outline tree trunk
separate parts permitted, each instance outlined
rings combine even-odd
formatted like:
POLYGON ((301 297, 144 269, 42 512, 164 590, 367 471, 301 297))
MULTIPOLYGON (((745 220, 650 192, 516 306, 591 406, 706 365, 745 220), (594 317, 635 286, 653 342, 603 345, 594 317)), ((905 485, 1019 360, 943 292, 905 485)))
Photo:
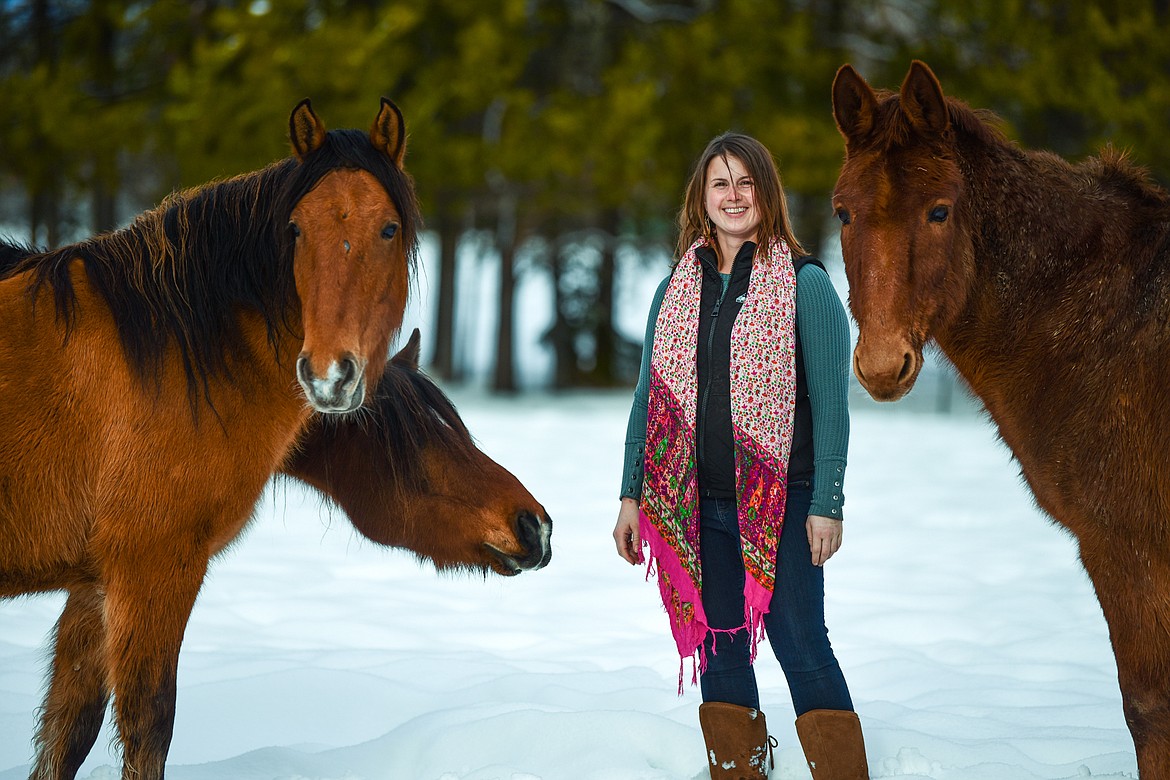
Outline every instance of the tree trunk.
POLYGON ((554 323, 545 335, 545 339, 552 349, 554 358, 554 374, 553 385, 555 389, 563 389, 573 385, 577 370, 576 353, 572 346, 571 329, 565 313, 565 298, 561 284, 565 269, 564 246, 562 240, 558 238, 551 253, 549 260, 553 286, 553 301, 554 323))
POLYGON ((92 227, 94 233, 102 233, 110 231, 117 227, 116 201, 116 190, 110 186, 102 175, 98 175, 92 185, 92 227))
POLYGON ((517 389, 515 377, 514 348, 515 255, 519 240, 516 212, 516 199, 510 192, 502 196, 499 201, 499 217, 497 229, 497 245, 500 257, 499 274, 499 313, 497 325, 496 354, 495 368, 491 388, 496 393, 514 393, 517 389))
POLYGON ((830 207, 830 200, 826 195, 820 194, 810 195, 801 194, 789 196, 790 215, 793 229, 797 238, 808 251, 819 256, 823 253, 829 228, 828 218, 830 207))
MULTIPOLYGON (((102 110, 111 110, 116 101, 115 95, 118 79, 116 59, 117 33, 112 21, 117 16, 116 11, 108 1, 94 4, 94 24, 96 32, 92 63, 94 82, 99 92, 98 98, 102 110)), ((103 142, 95 145, 92 158, 91 203, 92 207, 91 224, 93 233, 102 233, 114 229, 117 223, 116 210, 116 196, 119 178, 116 146, 103 142)))
POLYGON ((29 235, 31 244, 48 248, 57 248, 61 241, 61 227, 59 195, 58 189, 55 185, 55 176, 54 181, 47 184, 35 185, 30 194, 29 206, 30 204, 29 235), (43 239, 39 238, 43 230, 43 239))
POLYGON ((461 234, 460 227, 456 220, 448 197, 440 196, 437 211, 440 247, 439 260, 440 265, 434 339, 434 351, 431 365, 434 375, 442 380, 457 380, 454 358, 454 328, 458 242, 461 234))
POLYGON ((593 371, 595 383, 604 386, 617 385, 617 334, 615 326, 615 300, 616 256, 620 223, 620 211, 613 207, 603 213, 601 226, 605 237, 598 274, 598 295, 596 303, 595 340, 595 365, 593 371))

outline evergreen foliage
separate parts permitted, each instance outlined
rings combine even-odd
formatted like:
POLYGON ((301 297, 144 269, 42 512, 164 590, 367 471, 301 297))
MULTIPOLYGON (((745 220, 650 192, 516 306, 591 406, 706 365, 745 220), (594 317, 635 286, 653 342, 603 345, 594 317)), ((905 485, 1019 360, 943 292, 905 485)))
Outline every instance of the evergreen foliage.
POLYGON ((777 154, 801 240, 817 252, 831 227, 829 197, 844 151, 831 117, 829 88, 838 65, 850 61, 874 83, 895 87, 911 57, 927 60, 951 93, 1000 113, 1020 143, 1078 159, 1109 142, 1126 149, 1162 182, 1170 181, 1170 148, 1161 139, 1170 123, 1170 8, 1165 0, 974 0, 965 4, 933 0, 441 0, 205 0, 147 3, 124 0, 27 0, 0 4, 0 188, 0 218, 26 225, 37 243, 53 245, 93 230, 105 230, 174 189, 261 167, 288 152, 282 129, 291 106, 308 95, 340 126, 362 126, 380 95, 392 97, 405 111, 412 140, 406 167, 415 175, 428 224, 445 245, 434 368, 443 377, 457 374, 452 340, 454 245, 474 236, 504 257, 497 388, 510 389, 510 287, 532 262, 547 264, 557 281, 557 318, 548 335, 557 357, 557 384, 628 382, 638 346, 618 337, 611 318, 617 252, 669 247, 682 188, 694 158, 713 135, 732 128, 757 136, 777 154))

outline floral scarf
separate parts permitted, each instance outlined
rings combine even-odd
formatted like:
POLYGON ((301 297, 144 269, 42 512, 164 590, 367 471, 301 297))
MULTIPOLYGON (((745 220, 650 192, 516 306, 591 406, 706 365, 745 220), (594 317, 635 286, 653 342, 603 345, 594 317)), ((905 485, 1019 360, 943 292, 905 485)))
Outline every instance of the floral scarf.
MULTIPOLYGON (((774 587, 778 544, 783 524, 795 402, 795 276, 789 247, 782 239, 756 251, 747 296, 733 326, 731 339, 730 384, 738 516, 745 573, 745 623, 732 631, 748 629, 753 660, 774 587)), ((681 258, 668 285, 656 323, 652 350, 644 481, 640 510, 640 532, 650 551, 648 575, 656 566, 661 594, 681 658, 697 659, 693 683, 705 662, 702 645, 710 629, 703 610, 696 449, 698 387, 696 353, 703 271, 695 250, 708 242, 700 237, 681 258)))

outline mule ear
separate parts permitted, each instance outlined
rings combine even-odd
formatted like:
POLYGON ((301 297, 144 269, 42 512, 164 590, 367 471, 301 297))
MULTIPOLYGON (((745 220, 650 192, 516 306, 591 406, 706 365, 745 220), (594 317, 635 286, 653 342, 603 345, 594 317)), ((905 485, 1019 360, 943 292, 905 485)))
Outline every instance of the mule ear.
POLYGON ((370 132, 370 140, 376 148, 389 156, 401 170, 406 148, 406 135, 404 122, 402 114, 398 107, 384 96, 381 100, 381 108, 374 122, 370 132))
POLYGON ((914 128, 924 135, 940 135, 950 127, 949 111, 939 81, 927 65, 916 59, 911 65, 907 75, 901 87, 900 100, 901 107, 914 128))
POLYGON ((326 135, 326 128, 312 109, 310 100, 306 97, 294 109, 290 117, 290 139, 295 155, 302 161, 311 153, 323 145, 326 135))
POLYGON ((877 99, 873 90, 850 64, 844 64, 839 69, 833 82, 832 91, 834 117, 838 128, 848 144, 856 142, 869 133, 873 126, 877 99))
POLYGON ((391 361, 404 366, 412 371, 419 371, 420 345, 420 331, 415 327, 406 345, 394 355, 391 361))

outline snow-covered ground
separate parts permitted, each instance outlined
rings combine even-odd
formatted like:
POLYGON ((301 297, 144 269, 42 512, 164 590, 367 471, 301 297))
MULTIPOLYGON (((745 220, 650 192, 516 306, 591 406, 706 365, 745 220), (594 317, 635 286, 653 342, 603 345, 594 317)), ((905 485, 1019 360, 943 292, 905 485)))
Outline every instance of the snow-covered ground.
MULTIPOLYGON (((177 721, 167 777, 185 779, 601 780, 705 779, 696 687, 676 696, 677 660, 655 586, 616 556, 610 535, 616 512, 628 392, 500 399, 462 390, 453 396, 483 448, 518 474, 556 519, 550 567, 512 579, 440 576, 405 553, 385 550, 358 538, 342 515, 322 512, 314 499, 292 485, 271 490, 244 539, 216 562, 192 616, 181 658, 177 721)), ((1036 511, 1009 455, 985 420, 969 412, 943 416, 858 402, 851 438, 845 547, 827 566, 829 627, 865 729, 872 776, 978 780, 1136 776, 1136 760, 1123 717, 1106 627, 1072 540, 1036 511)), ((26 777, 45 660, 43 646, 63 599, 43 596, 0 602, 0 780, 26 777)), ((763 707, 780 745, 774 778, 806 778, 784 680, 775 661, 763 660, 758 668, 763 707)), ((102 780, 118 776, 107 729, 79 776, 102 780)))

